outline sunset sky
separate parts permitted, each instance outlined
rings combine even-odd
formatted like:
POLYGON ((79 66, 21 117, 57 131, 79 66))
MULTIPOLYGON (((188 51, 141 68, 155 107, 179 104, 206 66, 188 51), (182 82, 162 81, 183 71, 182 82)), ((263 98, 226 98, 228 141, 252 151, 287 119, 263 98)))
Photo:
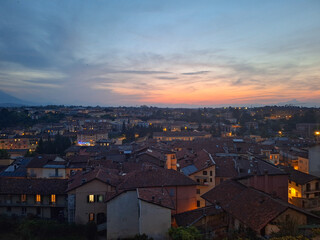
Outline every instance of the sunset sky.
POLYGON ((63 1, 25 0, 2 0, 0 10, 0 90, 14 96, 34 103, 115 106, 138 106, 142 105, 165 106, 207 106, 272 104, 283 103, 320 104, 320 0, 275 0, 261 1, 233 0, 184 1, 90 0, 63 1))

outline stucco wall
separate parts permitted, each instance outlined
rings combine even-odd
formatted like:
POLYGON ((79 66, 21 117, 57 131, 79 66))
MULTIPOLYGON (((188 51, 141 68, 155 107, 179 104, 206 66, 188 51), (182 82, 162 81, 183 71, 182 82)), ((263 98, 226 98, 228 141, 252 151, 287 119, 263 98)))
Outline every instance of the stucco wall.
POLYGON ((107 239, 113 239, 134 237, 139 231, 139 220, 138 222, 139 214, 139 207, 136 190, 130 191, 122 194, 111 200, 107 204, 107 239))
POLYGON ((76 207, 75 214, 75 223, 80 224, 86 224, 89 220, 89 213, 94 213, 95 215, 95 222, 97 219, 97 214, 100 213, 105 213, 106 209, 106 204, 103 200, 103 202, 98 202, 88 203, 87 200, 87 196, 91 194, 96 195, 102 195, 105 197, 106 192, 108 191, 112 191, 112 188, 108 185, 98 180, 94 180, 92 181, 87 183, 80 187, 79 187, 73 191, 70 191, 69 194, 75 194, 76 196, 75 202, 76 207))
POLYGON ((143 201, 139 200, 140 210, 140 220, 139 218, 140 227, 139 231, 141 235, 142 234, 144 233, 156 240, 167 239, 168 239, 168 234, 167 236, 168 231, 171 226, 171 210, 160 206, 143 201))

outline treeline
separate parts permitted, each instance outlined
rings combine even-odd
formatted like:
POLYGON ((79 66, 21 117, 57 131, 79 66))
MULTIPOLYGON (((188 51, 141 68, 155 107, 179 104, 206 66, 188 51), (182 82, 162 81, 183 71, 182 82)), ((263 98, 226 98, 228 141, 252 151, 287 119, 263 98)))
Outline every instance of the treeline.
POLYGON ((37 147, 35 152, 41 154, 55 154, 64 155, 65 150, 71 146, 73 144, 72 143, 68 137, 65 137, 58 134, 58 136, 57 134, 53 140, 52 141, 49 137, 48 141, 43 141, 42 137, 41 139, 40 139, 37 147))

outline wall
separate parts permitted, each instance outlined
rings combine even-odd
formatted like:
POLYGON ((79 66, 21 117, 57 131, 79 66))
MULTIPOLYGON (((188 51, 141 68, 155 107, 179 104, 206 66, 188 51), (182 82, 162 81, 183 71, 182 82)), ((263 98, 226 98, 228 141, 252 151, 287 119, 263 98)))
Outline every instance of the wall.
POLYGON ((199 205, 197 206, 202 207, 206 206, 205 205, 205 201, 204 199, 200 197, 202 195, 210 190, 215 187, 215 167, 214 165, 212 166, 195 173, 190 175, 190 178, 196 182, 197 182, 200 184, 196 187, 199 193, 199 191, 200 191, 199 195, 197 192, 196 197, 196 201, 197 201, 199 205), (205 176, 204 171, 208 172, 207 173, 205 176), (205 182, 204 183, 204 178, 207 181, 205 182), (198 179, 199 181, 199 182, 197 181, 198 179))
POLYGON ((168 237, 167 233, 169 229, 171 226, 171 210, 160 206, 143 201, 139 200, 140 209, 139 228, 139 233, 142 234, 144 233, 155 240, 168 239, 168 237))
POLYGON ((313 175, 320 177, 320 145, 316 145, 316 146, 309 148, 309 172, 312 176, 313 175))
POLYGON ((250 178, 248 182, 248 186, 251 186, 257 189, 265 192, 271 194, 275 194, 282 199, 287 202, 288 200, 288 176, 286 175, 263 175, 261 176, 254 176, 250 178))
POLYGON ((111 200, 107 204, 107 239, 114 239, 134 237, 135 235, 139 233, 139 220, 138 222, 139 214, 139 207, 136 190, 130 191, 122 194, 111 200))
POLYGON ((174 201, 176 210, 171 210, 173 214, 187 211, 192 210, 197 208, 196 201, 196 185, 192 185, 194 186, 179 186, 165 187, 168 191, 170 196, 174 201))
POLYGON ((87 183, 79 187, 74 190, 69 192, 68 194, 75 194, 76 196, 75 202, 76 206, 75 215, 75 223, 80 224, 86 224, 89 220, 89 213, 94 213, 95 215, 95 222, 97 219, 97 214, 100 213, 105 213, 106 209, 106 204, 103 200, 103 202, 98 202, 88 203, 87 200, 87 196, 91 194, 96 195, 102 195, 105 197, 106 191, 110 192, 114 190, 108 185, 98 180, 94 180, 92 181, 87 183))

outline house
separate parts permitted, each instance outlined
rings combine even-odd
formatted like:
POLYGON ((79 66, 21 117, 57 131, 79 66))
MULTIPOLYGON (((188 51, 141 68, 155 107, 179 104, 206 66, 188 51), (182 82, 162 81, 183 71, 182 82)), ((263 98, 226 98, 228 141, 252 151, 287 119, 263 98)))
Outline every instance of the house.
POLYGON ((0 214, 23 216, 32 215, 47 219, 56 219, 63 220, 66 216, 66 196, 65 192, 67 185, 67 180, 61 179, 36 179, 8 178, 0 177, 0 214))
POLYGON ((295 170, 290 167, 281 167, 289 174, 288 185, 288 202, 298 207, 310 210, 320 210, 320 179, 319 177, 308 174, 295 170))
POLYGON ((287 173, 282 170, 278 167, 267 161, 262 160, 256 157, 252 157, 246 158, 247 157, 235 158, 235 166, 237 170, 238 174, 237 178, 239 182, 240 182, 247 186, 253 187, 257 189, 273 195, 277 196, 287 202, 288 200, 288 177, 287 173))
POLYGON ((68 177, 67 174, 66 168, 67 162, 66 160, 56 155, 42 154, 44 155, 38 155, 33 158, 26 167, 27 169, 27 175, 28 177, 37 178, 57 178, 64 179, 68 177))
POLYGON ((290 204, 287 202, 251 187, 248 187, 234 180, 227 180, 217 186, 202 196, 206 201, 208 205, 212 204, 218 208, 220 207, 226 212, 228 219, 228 231, 244 231, 247 229, 254 231, 257 235, 264 236, 268 236, 274 232, 280 231, 281 227, 281 223, 288 221, 289 219, 295 222, 299 225, 305 225, 311 223, 319 223, 320 219, 319 217, 290 204))
POLYGON ((154 164, 160 167, 164 167, 168 169, 178 170, 177 169, 177 161, 175 152, 169 150, 150 147, 151 148, 146 148, 146 150, 137 154, 136 159, 137 162, 145 162, 154 164))
POLYGON ((69 179, 68 186, 66 192, 68 195, 68 222, 74 222, 78 224, 85 224, 92 221, 97 223, 98 225, 106 222, 106 205, 105 200, 107 195, 115 192, 116 188, 120 181, 117 170, 102 168, 104 167, 98 167, 94 169, 82 172, 78 172, 69 179))
POLYGON ((175 210, 171 210, 173 214, 191 210, 196 208, 196 187, 197 183, 182 173, 176 171, 171 169, 167 169, 155 166, 156 165, 149 165, 145 164, 141 169, 134 171, 125 174, 122 183, 118 185, 118 190, 127 190, 139 188, 147 188, 160 189, 164 188, 169 192, 169 196, 174 200, 175 210))
POLYGON ((196 182, 197 182, 197 207, 201 207, 205 206, 205 201, 199 196, 212 189, 215 185, 215 162, 212 155, 204 149, 195 153, 194 157, 186 159, 179 161, 179 164, 182 166, 181 171, 182 172, 196 182))
POLYGON ((166 132, 157 132, 153 133, 153 139, 155 139, 159 141, 172 141, 177 140, 188 141, 192 141, 195 139, 199 139, 210 138, 211 136, 211 134, 206 132, 201 132, 195 131, 191 132, 187 131, 177 132, 170 132, 164 131, 166 132))
POLYGON ((128 238, 133 237, 137 234, 145 234, 156 240, 168 239, 168 231, 171 226, 171 210, 174 209, 174 204, 167 190, 163 188, 162 189, 146 188, 139 188, 126 191, 123 191, 107 200, 107 239, 111 239, 128 238))

